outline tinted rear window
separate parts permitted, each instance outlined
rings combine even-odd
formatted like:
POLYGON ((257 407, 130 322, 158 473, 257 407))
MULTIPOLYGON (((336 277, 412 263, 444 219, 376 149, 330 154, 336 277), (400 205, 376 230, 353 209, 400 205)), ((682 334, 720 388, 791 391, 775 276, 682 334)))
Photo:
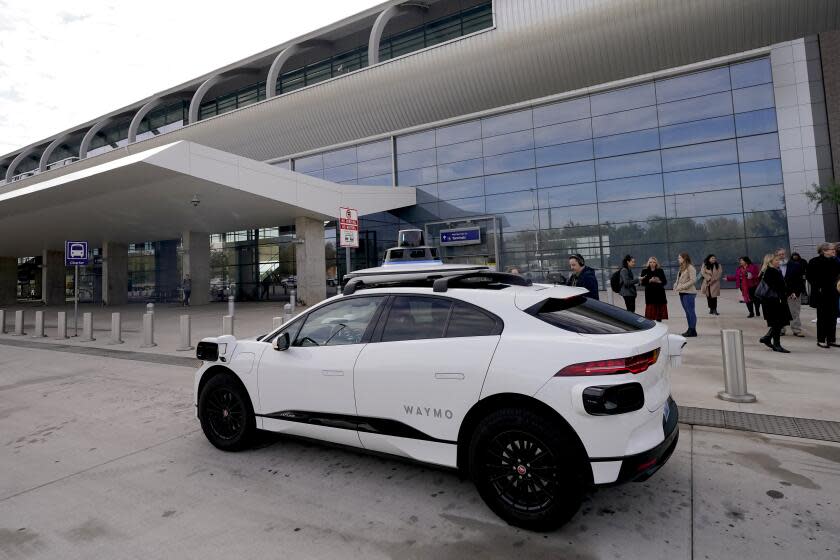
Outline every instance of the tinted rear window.
POLYGON ((615 306, 599 301, 579 296, 574 298, 562 299, 549 298, 525 311, 549 324, 568 331, 584 334, 617 334, 647 330, 655 327, 655 322, 615 306))

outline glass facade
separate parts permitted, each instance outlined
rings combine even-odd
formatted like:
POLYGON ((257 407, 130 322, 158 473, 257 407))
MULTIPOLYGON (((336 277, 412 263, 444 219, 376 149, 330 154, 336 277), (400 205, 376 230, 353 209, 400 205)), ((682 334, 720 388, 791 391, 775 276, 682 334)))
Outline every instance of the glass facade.
MULTIPOLYGON (((460 224, 490 216, 499 222, 496 242, 500 269, 514 268, 540 279, 550 279, 555 272, 567 272, 569 253, 581 253, 600 273, 604 287, 607 270, 615 270, 626 253, 642 262, 655 255, 666 268, 674 268, 678 252, 688 251, 696 263, 714 252, 728 271, 734 271, 739 256, 748 255, 755 260, 788 241, 779 144, 769 58, 761 58, 556 103, 516 111, 395 137, 394 153, 396 173, 394 184, 382 173, 380 184, 417 187, 418 204, 411 208, 362 220, 362 228, 377 231, 379 256, 400 227, 426 227, 435 241, 433 224, 460 224)), ((295 160, 294 170, 341 182, 360 183, 358 147, 354 160, 352 147, 295 160)))

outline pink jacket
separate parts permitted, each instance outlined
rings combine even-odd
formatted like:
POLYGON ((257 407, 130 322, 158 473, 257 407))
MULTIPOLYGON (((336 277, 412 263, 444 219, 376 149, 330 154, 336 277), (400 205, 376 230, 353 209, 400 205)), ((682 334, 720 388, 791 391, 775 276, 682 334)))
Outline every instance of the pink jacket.
POLYGON ((739 266, 735 274, 726 276, 726 280, 730 281, 734 280, 736 283, 736 287, 741 290, 743 300, 746 303, 751 301, 749 293, 749 289, 756 287, 760 282, 759 278, 760 270, 756 264, 749 264, 746 268, 739 266))

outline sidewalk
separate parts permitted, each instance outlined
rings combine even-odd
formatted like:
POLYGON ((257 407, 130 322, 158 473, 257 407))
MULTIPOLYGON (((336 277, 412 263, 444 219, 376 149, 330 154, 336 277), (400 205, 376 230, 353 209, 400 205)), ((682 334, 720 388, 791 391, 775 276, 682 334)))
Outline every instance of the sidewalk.
MULTIPOLYGON (((719 299, 719 316, 708 316, 704 297, 697 297, 698 337, 690 340, 684 351, 683 366, 672 373, 673 396, 683 406, 840 421, 840 409, 837 405, 837 385, 840 380, 840 349, 824 349, 816 347, 814 317, 814 309, 802 307, 802 323, 807 338, 783 337, 782 343, 792 354, 774 353, 757 341, 768 330, 763 318, 747 319, 746 307, 738 302, 740 294, 734 290, 726 290, 719 299), (720 332, 724 328, 743 329, 749 391, 757 396, 757 402, 750 404, 732 403, 715 398, 723 386, 720 332)), ((188 313, 192 319, 192 345, 204 337, 218 335, 222 329, 222 317, 228 313, 227 303, 213 303, 208 305, 185 308, 175 304, 155 305, 155 348, 143 348, 142 321, 145 305, 139 304, 111 307, 80 305, 79 330, 81 334, 81 312, 93 312, 95 342, 81 342, 76 338, 56 340, 56 313, 61 310, 68 311, 69 334, 72 334, 72 305, 61 307, 20 306, 7 308, 7 330, 13 332, 14 310, 25 309, 26 341, 151 353, 185 357, 194 356, 193 352, 179 352, 179 315, 188 313), (121 313, 123 345, 111 345, 109 339, 111 315, 114 311, 121 313), (32 340, 35 310, 45 310, 46 338, 32 340)), ((240 338, 262 334, 272 329, 272 318, 283 314, 283 303, 236 302, 235 335, 240 338)), ((672 318, 665 322, 673 333, 682 333, 686 328, 684 314, 677 298, 669 294, 669 312, 672 318)), ((641 295, 636 306, 643 310, 644 301, 641 295)), ((7 332, 0 339, 16 339, 7 332)))

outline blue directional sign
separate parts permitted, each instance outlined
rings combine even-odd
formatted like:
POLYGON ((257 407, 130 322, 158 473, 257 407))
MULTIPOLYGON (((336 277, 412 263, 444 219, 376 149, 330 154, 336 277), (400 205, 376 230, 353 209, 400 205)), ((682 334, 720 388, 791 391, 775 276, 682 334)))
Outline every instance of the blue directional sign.
POLYGON ((481 240, 480 227, 472 227, 470 228, 463 228, 447 230, 442 230, 440 233, 440 242, 441 246, 452 246, 463 245, 480 244, 481 240))
POLYGON ((88 245, 88 241, 65 241, 65 266, 84 266, 88 265, 89 258, 88 245))

